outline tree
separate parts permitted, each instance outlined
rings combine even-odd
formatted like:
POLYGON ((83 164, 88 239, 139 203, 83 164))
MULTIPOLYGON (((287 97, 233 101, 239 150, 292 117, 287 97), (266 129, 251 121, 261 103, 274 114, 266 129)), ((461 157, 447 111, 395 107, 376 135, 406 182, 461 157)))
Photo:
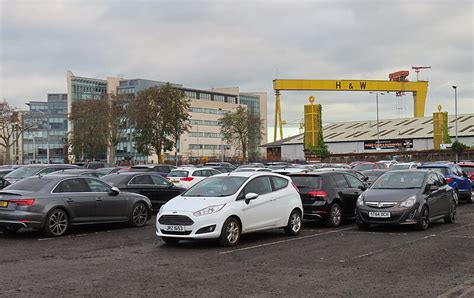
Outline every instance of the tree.
POLYGON ((318 141, 317 145, 313 146, 309 149, 309 151, 317 156, 322 158, 326 157, 330 155, 330 150, 329 152, 328 147, 324 142, 324 140, 321 132, 318 136, 318 141))
POLYGON ((114 165, 116 157, 117 146, 120 141, 124 139, 124 138, 127 133, 127 128, 130 129, 130 123, 128 119, 128 109, 129 103, 133 100, 133 96, 126 94, 122 95, 111 95, 108 101, 109 108, 107 110, 105 115, 107 119, 108 127, 109 129, 107 135, 107 162, 114 165))
POLYGON ((84 100, 73 102, 71 114, 69 118, 72 122, 73 127, 73 131, 71 144, 73 148, 73 153, 83 159, 96 159, 100 154, 104 154, 106 152, 107 148, 109 132, 108 114, 110 107, 107 99, 102 99, 100 100, 84 100))
POLYGON ((261 131, 262 122, 260 118, 251 116, 244 107, 240 106, 233 112, 229 112, 225 113, 223 117, 219 119, 219 123, 221 126, 221 133, 228 144, 229 143, 233 143, 237 145, 237 147, 241 149, 242 153, 242 159, 247 162, 247 153, 249 146, 249 142, 255 135, 256 131, 261 131))
POLYGON ((163 150, 169 150, 171 145, 176 145, 179 136, 189 128, 188 122, 190 117, 189 112, 189 101, 185 96, 183 91, 172 87, 171 83, 167 83, 160 87, 152 87, 140 92, 135 100, 130 103, 129 112, 129 117, 135 128, 136 144, 136 148, 140 153, 149 154, 152 148, 158 158, 159 163, 163 162, 161 154, 163 150))
POLYGON ((10 157, 11 148, 25 130, 29 129, 32 125, 26 125, 21 121, 20 112, 15 109, 8 104, 9 103, 5 101, 0 103, 0 146, 4 148, 5 152, 5 157, 3 161, 6 165, 11 163, 11 155, 10 157))
POLYGON ((452 143, 452 148, 451 146, 452 151, 459 155, 466 149, 468 148, 468 146, 458 141, 456 141, 452 143))

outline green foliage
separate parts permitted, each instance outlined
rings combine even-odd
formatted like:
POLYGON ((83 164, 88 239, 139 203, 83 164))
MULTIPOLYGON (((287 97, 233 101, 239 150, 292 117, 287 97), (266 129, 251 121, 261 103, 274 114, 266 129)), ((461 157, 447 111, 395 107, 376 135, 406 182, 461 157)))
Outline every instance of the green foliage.
POLYGON ((323 137, 321 132, 318 136, 318 144, 309 148, 309 151, 313 154, 321 158, 326 157, 330 155, 330 150, 329 152, 328 147, 324 142, 323 137))
POLYGON ((447 123, 444 123, 443 126, 443 134, 442 143, 445 144, 450 144, 451 142, 451 140, 449 134, 448 127, 447 123))
POLYGON ((451 146, 452 151, 458 154, 461 154, 464 150, 468 148, 468 146, 458 141, 456 141, 452 143, 452 148, 451 146))
POLYGON ((189 110, 190 104, 183 91, 172 87, 169 82, 159 88, 157 87, 152 87, 140 92, 135 100, 130 103, 129 108, 129 117, 135 128, 136 146, 137 151, 148 155, 152 149, 158 157, 159 162, 163 162, 161 154, 163 150, 170 150, 173 144, 175 144, 182 133, 188 130, 189 126, 189 110))

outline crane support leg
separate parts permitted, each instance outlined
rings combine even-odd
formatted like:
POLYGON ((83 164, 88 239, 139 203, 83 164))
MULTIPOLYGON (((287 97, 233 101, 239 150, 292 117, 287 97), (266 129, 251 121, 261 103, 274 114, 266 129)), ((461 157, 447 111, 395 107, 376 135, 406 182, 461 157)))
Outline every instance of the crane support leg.
POLYGON ((280 99, 280 93, 277 89, 275 93, 276 99, 274 125, 274 141, 278 140, 277 139, 277 132, 279 126, 280 133, 280 137, 282 140, 283 136, 282 120, 281 116, 280 99))
POLYGON ((419 91, 413 92, 414 108, 414 117, 424 117, 425 105, 426 101, 427 91, 423 90, 421 90, 419 91))

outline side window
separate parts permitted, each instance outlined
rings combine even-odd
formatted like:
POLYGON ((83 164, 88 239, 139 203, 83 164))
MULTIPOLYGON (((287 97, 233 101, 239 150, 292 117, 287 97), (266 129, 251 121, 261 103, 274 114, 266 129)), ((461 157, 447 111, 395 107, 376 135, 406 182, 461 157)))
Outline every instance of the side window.
POLYGON ((90 192, 90 189, 88 185, 84 180, 85 179, 76 178, 74 179, 70 179, 64 180, 58 184, 54 190, 53 189, 53 193, 59 193, 80 192, 90 192))
POLYGON ((197 177, 203 177, 204 175, 203 171, 201 170, 197 170, 199 171, 195 171, 192 176, 197 177))
POLYGON ((429 174, 428 179, 427 177, 427 182, 425 182, 429 185, 436 185, 437 176, 434 174, 429 174))
POLYGON ((158 166, 157 169, 158 172, 167 173, 171 172, 170 171, 170 168, 165 166, 158 166))
POLYGON ((346 179, 345 179, 343 174, 336 174, 332 175, 332 176, 335 183, 338 188, 349 188, 349 184, 348 184, 346 179))
POLYGON ((348 181, 351 188, 358 188, 364 185, 363 184, 358 178, 349 174, 345 174, 345 176, 348 181))
POLYGON ((110 187, 106 184, 98 180, 94 179, 87 178, 85 179, 90 188, 92 192, 108 192, 110 191, 110 187))
POLYGON ((165 186, 170 185, 168 181, 164 178, 160 176, 156 175, 150 175, 151 179, 154 185, 162 185, 160 186, 167 185, 165 186))
POLYGON ((65 168, 48 167, 50 168, 46 168, 40 171, 41 176, 42 175, 45 175, 53 172, 62 170, 65 168))
POLYGON ((248 194, 249 193, 256 193, 260 195, 272 192, 272 188, 270 182, 269 177, 263 176, 265 177, 258 177, 252 180, 245 186, 244 191, 244 195, 248 194))
POLYGON ((153 184, 152 180, 149 175, 139 175, 135 177, 128 183, 131 184, 153 184))
POLYGON ((86 173, 82 174, 82 176, 91 177, 97 177, 95 173, 86 173))
POLYGON ((440 183, 441 186, 443 186, 447 184, 447 182, 443 175, 442 175, 438 173, 437 172, 438 179, 440 183))
POLYGON ((213 175, 221 174, 222 173, 216 170, 210 170, 212 176, 213 175))
POLYGON ((271 180, 273 185, 273 189, 274 191, 282 189, 288 186, 288 180, 285 179, 280 177, 273 177, 272 175, 271 180))

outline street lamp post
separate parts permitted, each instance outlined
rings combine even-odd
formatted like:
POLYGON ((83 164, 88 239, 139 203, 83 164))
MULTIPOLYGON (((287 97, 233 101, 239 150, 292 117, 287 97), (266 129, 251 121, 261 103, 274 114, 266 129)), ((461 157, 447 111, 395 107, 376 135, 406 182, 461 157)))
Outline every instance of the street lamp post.
POLYGON ((379 94, 382 95, 384 95, 384 93, 376 92, 368 92, 371 93, 375 93, 376 95, 376 118, 377 136, 377 145, 376 150, 380 150, 380 143, 379 126, 379 109, 378 98, 379 94))
MULTIPOLYGON (((458 125, 457 108, 457 86, 454 86, 453 84, 452 88, 454 89, 455 97, 455 141, 458 142, 458 125)), ((457 164, 458 160, 458 154, 456 151, 456 157, 455 155, 456 162, 457 164)))

